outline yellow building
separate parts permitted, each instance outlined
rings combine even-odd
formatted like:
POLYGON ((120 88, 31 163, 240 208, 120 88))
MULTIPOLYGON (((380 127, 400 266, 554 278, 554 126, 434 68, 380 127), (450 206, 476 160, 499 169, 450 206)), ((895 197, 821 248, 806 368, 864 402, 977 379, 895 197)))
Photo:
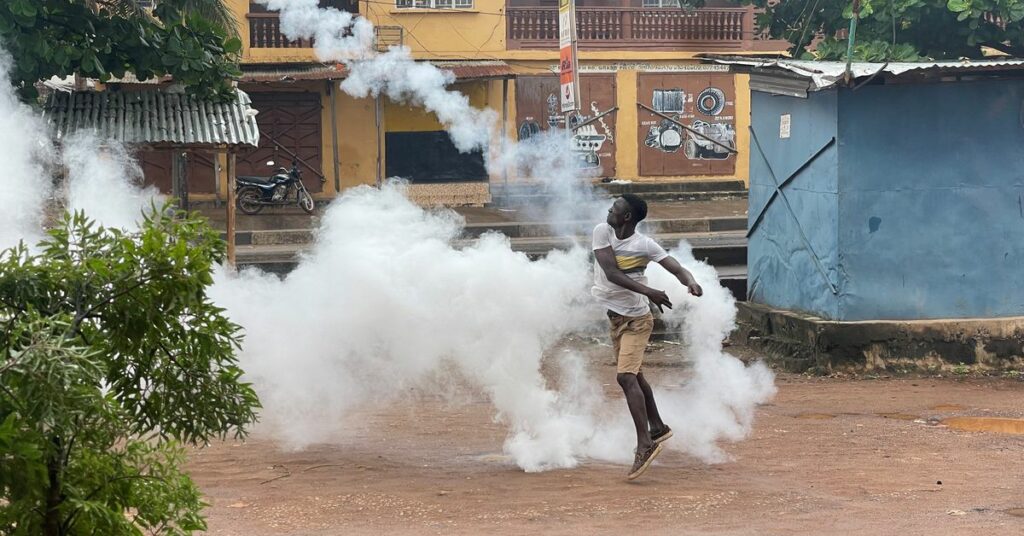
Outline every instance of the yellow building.
MULTIPOLYGON (((717 178, 747 179, 749 94, 746 76, 733 74, 726 67, 702 64, 696 55, 709 52, 736 54, 781 51, 786 47, 755 35, 752 9, 708 0, 707 7, 687 12, 674 5, 675 0, 577 0, 579 46, 581 121, 614 108, 618 109, 576 132, 576 147, 582 165, 598 169, 601 176, 640 181, 672 181, 717 178), (705 134, 703 138, 678 127, 679 122, 705 134)), ((405 176, 412 181, 413 194, 426 203, 481 203, 489 200, 490 188, 517 177, 487 177, 481 154, 458 155, 433 114, 385 99, 355 99, 337 89, 346 72, 339 65, 318 63, 309 42, 290 42, 280 33, 278 15, 249 0, 228 0, 240 23, 244 46, 241 88, 251 95, 263 136, 260 149, 239 158, 239 174, 266 174, 265 161, 288 162, 294 155, 303 163, 307 188, 326 199, 351 186, 376 183, 386 176, 405 176)), ((429 61, 456 74, 454 89, 467 95, 474 106, 495 109, 509 138, 522 139, 547 128, 564 127, 564 118, 557 111, 557 0, 321 0, 321 5, 356 12, 374 22, 378 48, 399 44, 409 47, 418 61, 429 61)), ((210 187, 223 195, 225 184, 210 187)))

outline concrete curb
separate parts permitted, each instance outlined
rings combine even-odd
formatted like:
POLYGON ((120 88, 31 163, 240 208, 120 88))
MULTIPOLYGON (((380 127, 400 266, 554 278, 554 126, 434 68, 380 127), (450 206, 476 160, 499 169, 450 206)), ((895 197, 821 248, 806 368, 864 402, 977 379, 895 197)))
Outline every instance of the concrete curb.
POLYGON ((739 341, 764 351, 773 361, 789 371, 822 373, 843 372, 931 372, 973 370, 1003 370, 1024 368, 1024 317, 980 319, 942 319, 932 320, 844 322, 828 320, 792 311, 775 309, 760 304, 739 302, 738 329, 734 336, 739 341))

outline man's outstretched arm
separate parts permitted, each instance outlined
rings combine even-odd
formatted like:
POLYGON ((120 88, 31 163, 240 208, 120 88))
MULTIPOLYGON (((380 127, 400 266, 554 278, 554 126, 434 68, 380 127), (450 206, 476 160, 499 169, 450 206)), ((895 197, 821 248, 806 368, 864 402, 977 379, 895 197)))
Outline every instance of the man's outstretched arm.
POLYGON ((604 272, 609 282, 613 283, 628 290, 641 294, 647 297, 662 311, 662 305, 671 309, 672 305, 666 293, 663 291, 651 288, 636 281, 629 277, 618 268, 613 249, 609 246, 604 248, 594 250, 595 257, 599 265, 604 272))
POLYGON ((671 256, 667 256, 659 262, 663 267, 677 278, 689 291, 693 295, 698 297, 702 296, 703 292, 702 288, 695 280, 692 275, 688 270, 681 266, 679 262, 671 256))

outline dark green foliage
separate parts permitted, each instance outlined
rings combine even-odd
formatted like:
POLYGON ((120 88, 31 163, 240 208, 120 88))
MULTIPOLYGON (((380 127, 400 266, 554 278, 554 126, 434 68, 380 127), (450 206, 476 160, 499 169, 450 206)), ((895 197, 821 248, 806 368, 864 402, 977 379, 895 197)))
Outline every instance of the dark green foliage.
POLYGON ((0 3, 0 41, 13 60, 11 81, 25 100, 36 97, 35 82, 56 76, 65 77, 76 74, 105 81, 132 71, 140 80, 170 74, 191 91, 210 98, 230 98, 230 80, 240 75, 236 60, 242 47, 228 11, 221 0, 161 0, 151 14, 137 8, 131 0, 6 0, 0 3))
MULTIPOLYGON (((854 46, 854 59, 872 61, 910 61, 931 59, 984 58, 983 46, 1015 56, 1024 56, 1024 0, 861 0, 861 9, 854 46)), ((752 4, 767 10, 758 19, 759 26, 766 28, 773 37, 785 39, 794 45, 791 51, 794 56, 827 60, 847 59, 847 39, 835 39, 838 31, 848 29, 852 13, 852 0, 786 0, 769 7, 767 0, 745 0, 746 4, 752 4), (812 55, 804 49, 818 35, 825 36, 812 55)))
POLYGON ((33 254, 21 246, 0 256, 0 534, 184 534, 204 528, 201 495, 181 468, 184 458, 183 446, 232 435, 243 436, 259 403, 251 387, 241 381, 235 355, 241 332, 206 295, 215 262, 223 258, 225 245, 204 221, 161 211, 147 218, 137 233, 95 227, 83 215, 67 216, 33 254))

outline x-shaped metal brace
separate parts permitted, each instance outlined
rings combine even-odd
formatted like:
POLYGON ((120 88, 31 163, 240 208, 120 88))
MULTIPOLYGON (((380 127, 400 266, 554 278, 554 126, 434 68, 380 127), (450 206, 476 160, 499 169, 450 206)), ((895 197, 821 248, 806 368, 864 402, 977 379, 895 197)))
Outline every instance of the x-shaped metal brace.
POLYGON ((814 264, 833 294, 838 294, 838 288, 830 279, 820 259, 813 249, 801 226, 800 221, 782 189, 807 168, 822 154, 835 144, 836 138, 832 137, 799 167, 780 183, 758 139, 755 130, 750 126, 751 138, 766 166, 775 188, 749 227, 747 234, 748 239, 759 226, 766 212, 776 198, 781 198, 789 213, 792 217, 804 246, 810 254, 814 264))

